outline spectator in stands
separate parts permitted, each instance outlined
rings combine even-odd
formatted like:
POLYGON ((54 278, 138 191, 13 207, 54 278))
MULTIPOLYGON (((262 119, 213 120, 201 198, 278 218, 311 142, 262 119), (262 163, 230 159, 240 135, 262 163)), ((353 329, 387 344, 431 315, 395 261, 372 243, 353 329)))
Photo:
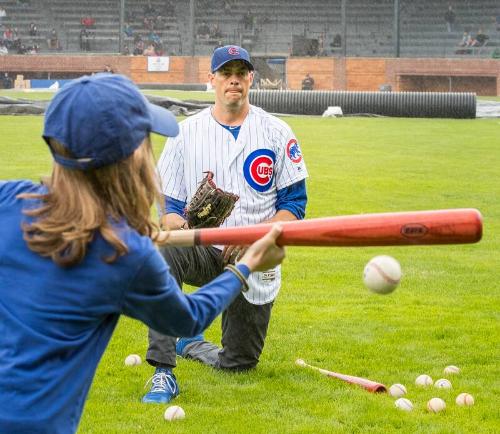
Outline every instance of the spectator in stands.
POLYGON ((449 4, 448 8, 444 15, 444 19, 446 23, 448 33, 451 33, 453 29, 453 25, 455 21, 456 15, 451 4, 449 4))
POLYGON ((482 28, 480 28, 477 33, 475 37, 472 41, 470 46, 477 47, 483 47, 489 38, 489 36, 485 34, 482 28))
POLYGON ((90 40, 91 34, 85 27, 80 30, 79 40, 80 46, 81 51, 87 51, 87 52, 91 51, 90 44, 90 40))
POLYGON ((325 47, 325 33, 321 33, 318 37, 318 56, 327 56, 327 53, 325 47))
POLYGON ((338 32, 334 37, 331 46, 334 48, 340 48, 342 45, 342 37, 338 32))
POLYGON ((143 55, 144 49, 145 49, 145 45, 144 42, 140 36, 136 36, 135 43, 134 41, 134 46, 133 55, 143 55))
POLYGON ((60 50, 61 48, 59 40, 57 31, 53 28, 52 28, 49 35, 48 43, 49 49, 54 50, 60 50))
POLYGON ((162 15, 158 15, 156 18, 155 28, 158 30, 162 30, 165 29, 166 25, 166 18, 163 16, 162 15))
POLYGON ((3 21, 1 20, 7 16, 6 10, 1 6, 0 7, 0 23, 3 21))
POLYGON ((302 90, 313 90, 315 82, 313 78, 311 77, 309 73, 307 73, 305 77, 302 81, 302 90))
POLYGON ((466 31, 464 31, 461 42, 460 42, 459 46, 462 47, 470 47, 473 41, 472 37, 470 33, 466 31))
POLYGON ((201 39, 208 39, 210 35, 210 29, 206 22, 204 22, 198 27, 197 32, 197 37, 201 39))
POLYGON ((38 30, 37 25, 33 22, 31 22, 29 26, 29 35, 32 36, 37 36, 38 34, 38 30))
POLYGON ((145 56, 156 56, 156 51, 153 43, 149 43, 147 47, 144 49, 143 54, 145 56))
POLYGON ((128 9, 126 9, 125 12, 125 17, 124 17, 126 22, 131 22, 135 21, 135 17, 132 12, 128 9))
POLYGON ((9 48, 11 47, 14 39, 14 34, 11 28, 9 27, 7 27, 4 32, 3 34, 3 38, 5 45, 9 48))
POLYGON ((144 16, 150 18, 148 17, 152 17, 154 18, 156 14, 156 10, 155 9, 152 5, 150 1, 148 1, 148 3, 144 6, 143 10, 144 12, 144 16))
POLYGON ((500 31, 500 11, 499 11, 496 16, 495 18, 496 28, 497 31, 500 31))
POLYGON ((226 14, 227 14, 231 11, 232 7, 231 1, 229 0, 224 0, 223 4, 223 8, 226 14))
POLYGON ((90 16, 90 15, 88 16, 82 17, 81 22, 81 24, 84 28, 89 29, 95 29, 96 19, 90 16))
POLYGON ((254 21, 255 19, 250 10, 249 8, 245 14, 244 14, 242 19, 243 25, 245 30, 253 30, 254 25, 254 21))
POLYGON ((127 22, 124 26, 124 32, 127 37, 133 37, 134 35, 134 30, 131 24, 127 22))
POLYGON ((5 55, 7 55, 9 53, 8 49, 2 40, 0 40, 0 56, 5 55))
POLYGON ((218 39, 222 37, 223 36, 220 28, 218 23, 215 23, 211 26, 210 31, 210 38, 213 39, 218 39))
POLYGON ((31 45, 27 47, 27 53, 25 54, 31 54, 29 55, 38 54, 40 50, 40 49, 39 45, 31 41, 31 45))
POLYGON ((25 44, 21 43, 21 41, 19 38, 19 42, 20 43, 16 44, 17 54, 22 55, 27 54, 28 52, 28 50, 25 44))
POLYGON ((223 47, 224 45, 220 39, 217 44, 214 48, 214 51, 219 48, 223 47))
POLYGON ((171 0, 167 0, 163 2, 164 6, 163 8, 164 12, 164 15, 168 17, 173 17, 175 14, 175 8, 173 3, 171 0))
POLYGON ((123 49, 122 54, 128 56, 131 54, 130 51, 130 49, 129 44, 124 44, 124 45, 123 49))
POLYGON ((466 31, 464 31, 461 42, 457 45, 462 48, 460 48, 455 51, 455 54, 470 54, 471 52, 470 48, 472 43, 473 43, 473 39, 470 33, 466 31))
POLYGON ((153 44, 154 47, 156 52, 160 51, 160 48, 162 44, 161 40, 158 34, 154 32, 150 32, 148 36, 148 42, 152 44, 153 44))
POLYGON ((155 26, 155 19, 150 17, 144 17, 143 22, 144 29, 151 31, 153 31, 155 26))
POLYGON ((3 78, 2 76, 3 88, 6 89, 10 89, 14 86, 12 86, 13 82, 11 77, 9 76, 8 72, 5 72, 3 78))

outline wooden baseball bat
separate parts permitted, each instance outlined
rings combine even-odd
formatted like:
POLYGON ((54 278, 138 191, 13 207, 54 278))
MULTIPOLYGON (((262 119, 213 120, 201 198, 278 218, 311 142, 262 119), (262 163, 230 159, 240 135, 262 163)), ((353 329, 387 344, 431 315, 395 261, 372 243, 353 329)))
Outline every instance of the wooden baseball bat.
MULTIPOLYGON (((387 246, 410 245, 460 244, 478 242, 482 236, 482 216, 477 209, 448 209, 439 210, 387 213, 354 215, 281 222, 283 230, 277 241, 278 245, 313 246, 387 246)), ((215 228, 171 231, 163 231, 158 240, 159 244, 178 246, 209 245, 249 245, 267 233, 273 224, 268 223, 241 227, 215 228)))
POLYGON ((327 370, 311 365, 307 363, 302 359, 297 359, 295 363, 297 366, 309 368, 317 371, 326 376, 336 378, 351 384, 354 384, 362 387, 368 391, 374 393, 382 393, 387 392, 386 386, 380 383, 360 377, 353 376, 342 374, 327 370))

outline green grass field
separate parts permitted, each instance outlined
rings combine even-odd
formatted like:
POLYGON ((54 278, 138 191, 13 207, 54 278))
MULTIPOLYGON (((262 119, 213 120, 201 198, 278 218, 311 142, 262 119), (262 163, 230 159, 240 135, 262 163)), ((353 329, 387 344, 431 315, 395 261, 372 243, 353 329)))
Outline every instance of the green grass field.
MULTIPOLYGON (((98 369, 80 426, 80 433, 390 433, 500 433, 499 411, 500 309, 499 259, 500 245, 500 120, 437 120, 377 118, 352 118, 334 119, 286 117, 299 138, 310 175, 307 218, 362 213, 466 207, 477 207, 484 215, 484 238, 479 244, 462 246, 361 248, 289 248, 284 266, 284 283, 274 309, 264 354, 256 371, 235 375, 217 372, 192 361, 179 360, 176 372, 182 392, 175 402, 186 410, 187 419, 170 424, 162 419, 166 406, 139 403, 152 369, 146 364, 128 369, 122 362, 130 352, 144 356, 147 346, 147 327, 129 318, 122 318, 98 369), (389 385, 397 382, 405 384, 415 408, 410 414, 394 409, 394 399, 386 395, 376 395, 293 365, 297 357, 327 369, 371 378, 389 385), (363 287, 361 276, 365 263, 376 254, 390 254, 400 261, 404 275, 401 286, 389 296, 374 295, 363 287), (427 373, 435 380, 444 377, 443 368, 451 363, 462 368, 462 374, 451 377, 453 390, 417 389, 413 383, 418 374, 427 373), (444 414, 430 414, 424 409, 428 398, 441 396, 448 404, 444 414), (463 390, 473 394, 477 404, 471 408, 456 407, 454 398, 463 390)), ((50 172, 51 159, 41 137, 42 117, 0 116, 0 178, 37 178, 50 172)), ((221 339, 218 320, 205 334, 213 340, 221 339)), ((154 139, 158 156, 163 144, 159 137, 154 139)))

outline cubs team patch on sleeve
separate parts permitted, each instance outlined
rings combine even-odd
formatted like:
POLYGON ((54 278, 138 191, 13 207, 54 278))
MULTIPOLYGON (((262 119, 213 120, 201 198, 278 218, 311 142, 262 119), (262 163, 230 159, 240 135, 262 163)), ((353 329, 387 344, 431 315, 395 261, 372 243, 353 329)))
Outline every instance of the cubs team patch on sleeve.
POLYGON ((297 164, 301 162, 302 160, 302 156, 300 148, 298 143, 296 139, 291 139, 288 143, 286 149, 287 156, 293 163, 297 164))
POLYGON ((243 168, 244 176, 249 185, 256 190, 260 192, 266 191, 271 187, 273 179, 276 156, 272 150, 268 149, 259 149, 252 152, 245 160, 243 168))

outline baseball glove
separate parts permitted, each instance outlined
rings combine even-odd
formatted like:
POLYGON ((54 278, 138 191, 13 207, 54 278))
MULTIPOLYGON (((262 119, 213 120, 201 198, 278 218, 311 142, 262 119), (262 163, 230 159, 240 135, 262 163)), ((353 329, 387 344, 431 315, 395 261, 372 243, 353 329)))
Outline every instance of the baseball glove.
POLYGON ((208 170, 205 177, 200 183, 197 190, 184 211, 189 228, 201 228, 216 227, 220 226, 232 211, 239 196, 232 193, 223 191, 222 189, 218 188, 213 180, 213 173, 208 170))

